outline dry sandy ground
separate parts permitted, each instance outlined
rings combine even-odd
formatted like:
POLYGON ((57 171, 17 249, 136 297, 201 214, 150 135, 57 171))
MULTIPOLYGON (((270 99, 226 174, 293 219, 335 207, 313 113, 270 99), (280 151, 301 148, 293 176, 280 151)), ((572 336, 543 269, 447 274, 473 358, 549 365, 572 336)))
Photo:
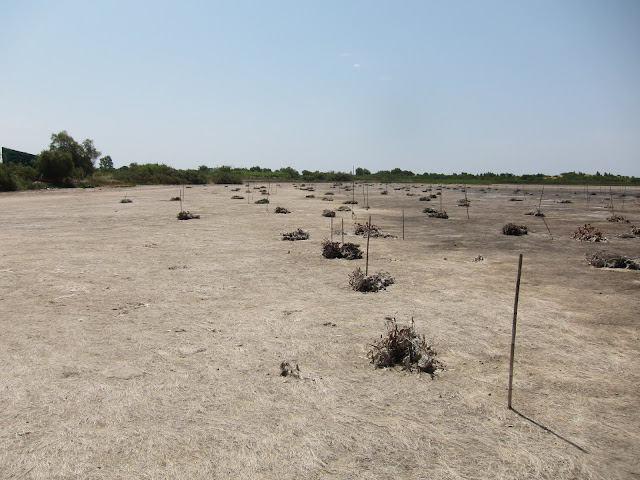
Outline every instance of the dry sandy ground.
MULTIPOLYGON (((202 216, 199 220, 177 221, 179 186, 59 190, 0 194, 0 303, 0 478, 68 478, 409 479, 566 478, 623 479, 640 477, 640 271, 596 269, 586 264, 585 253, 608 249, 640 258, 640 240, 615 237, 629 230, 629 224, 607 222, 609 189, 591 188, 588 200, 584 187, 545 189, 541 205, 553 239, 540 218, 523 215, 540 202, 540 187, 528 187, 521 202, 510 201, 515 187, 469 188, 470 220, 457 204, 464 194, 454 187, 443 189, 443 204, 451 219, 431 219, 421 212, 428 205, 439 209, 439 200, 419 201, 424 185, 382 196, 380 184, 369 187, 369 211, 363 210, 362 187, 357 187, 355 215, 339 211, 333 225, 348 230, 371 215, 377 227, 400 238, 371 238, 370 270, 391 272, 397 282, 383 292, 364 294, 349 289, 348 274, 365 261, 328 260, 321 257, 321 241, 330 235, 329 219, 321 216, 322 209, 339 207, 351 195, 325 184, 311 194, 284 184, 272 188, 269 208, 247 201, 246 187, 200 186, 185 189, 185 208, 202 216), (385 316, 409 322, 432 343, 446 369, 434 377, 395 369, 375 369, 366 358, 371 343, 385 333, 385 316), (506 409, 510 337, 518 254, 524 254, 518 321, 513 405, 516 411, 506 409), (607 244, 582 243, 568 237, 587 221, 602 228, 610 240, 607 244), (297 359, 304 379, 279 376, 281 360, 297 359), (523 238, 501 235, 506 222, 526 223, 532 232, 523 238), (282 242, 279 234, 301 228, 311 231, 309 241, 282 242), (290 209, 291 215, 273 214, 276 205, 290 209), (402 240, 402 208, 406 218, 406 240, 402 240), (333 202, 322 201, 325 192, 335 193, 333 202), (134 203, 119 203, 126 194, 134 203)), ((640 189, 614 192, 614 209, 640 226, 640 189)), ((367 243, 349 233, 348 241, 367 243)))

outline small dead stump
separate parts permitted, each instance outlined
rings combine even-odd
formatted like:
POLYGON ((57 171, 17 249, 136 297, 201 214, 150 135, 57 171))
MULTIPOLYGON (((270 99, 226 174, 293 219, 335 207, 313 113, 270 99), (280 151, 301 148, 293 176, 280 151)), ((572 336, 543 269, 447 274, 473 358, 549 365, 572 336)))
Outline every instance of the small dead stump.
POLYGON ((269 199, 267 198, 263 198, 253 202, 256 204, 267 204, 269 203, 269 199))
POLYGON ((640 264, 636 261, 620 254, 604 251, 586 255, 589 264, 597 268, 620 268, 624 269, 627 268, 633 270, 640 270, 640 264))
POLYGON ((199 219, 201 215, 195 214, 193 214, 187 211, 181 211, 177 216, 178 220, 180 220, 199 219))
POLYGON ((586 224, 583 226, 578 228, 578 230, 574 234, 572 238, 582 241, 601 242, 606 242, 607 238, 602 234, 601 230, 595 227, 590 224, 586 224))
POLYGON ((354 290, 362 292, 376 292, 385 288, 395 282, 393 277, 387 272, 378 272, 371 275, 365 275, 363 271, 358 267, 349 276, 349 283, 354 290))
POLYGON ((322 216, 327 217, 334 217, 336 216, 335 212, 331 210, 326 209, 322 211, 322 216))
POLYGON ((275 208, 274 212, 277 213, 282 214, 286 214, 291 213, 289 210, 283 207, 279 207, 279 206, 275 208))
POLYGON ((304 231, 301 229, 296 229, 298 230, 288 233, 286 233, 282 234, 282 240, 294 241, 301 240, 305 240, 309 239, 309 232, 304 231))
POLYGON ((509 235, 520 236, 528 234, 528 228, 524 225, 517 225, 513 223, 509 223, 504 225, 502 231, 503 235, 509 235))
POLYGON ((395 318, 387 318, 387 335, 382 335, 379 340, 371 345, 372 349, 368 353, 369 360, 377 368, 383 368, 399 366, 408 371, 416 370, 434 375, 437 369, 442 369, 442 364, 435 358, 437 354, 426 341, 424 335, 422 337, 415 332, 413 318, 410 325, 398 325, 395 318))

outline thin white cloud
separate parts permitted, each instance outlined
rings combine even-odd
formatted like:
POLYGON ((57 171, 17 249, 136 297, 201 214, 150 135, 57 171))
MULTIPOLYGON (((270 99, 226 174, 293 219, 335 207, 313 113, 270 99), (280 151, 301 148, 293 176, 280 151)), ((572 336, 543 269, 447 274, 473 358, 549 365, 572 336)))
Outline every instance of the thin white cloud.
POLYGON ((355 68, 360 68, 361 66, 361 65, 357 63, 352 66, 355 68))
POLYGON ((351 55, 350 53, 346 52, 343 53, 339 55, 342 57, 350 57, 351 55))

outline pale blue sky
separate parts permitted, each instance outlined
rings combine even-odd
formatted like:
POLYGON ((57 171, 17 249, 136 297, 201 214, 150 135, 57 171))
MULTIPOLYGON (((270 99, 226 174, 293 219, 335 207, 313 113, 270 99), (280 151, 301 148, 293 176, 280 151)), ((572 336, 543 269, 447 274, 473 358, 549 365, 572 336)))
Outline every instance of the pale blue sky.
POLYGON ((48 146, 51 133, 66 130, 78 141, 91 137, 99 150, 112 156, 116 166, 138 163, 164 163, 180 169, 222 165, 348 171, 355 165, 375 171, 398 167, 416 172, 499 172, 557 174, 565 171, 602 172, 640 176, 640 0, 364 1, 18 1, 0 0, 0 145, 37 154, 48 146))

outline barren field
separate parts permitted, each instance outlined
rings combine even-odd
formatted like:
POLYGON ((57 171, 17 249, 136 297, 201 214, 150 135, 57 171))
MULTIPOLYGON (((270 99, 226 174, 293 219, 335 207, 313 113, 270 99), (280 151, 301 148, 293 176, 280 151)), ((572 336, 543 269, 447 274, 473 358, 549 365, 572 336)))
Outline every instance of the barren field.
POLYGON ((450 219, 428 218, 423 208, 440 209, 440 197, 420 202, 420 197, 438 193, 435 185, 399 186, 369 185, 369 211, 357 184, 353 212, 335 212, 333 240, 338 240, 343 219, 347 241, 366 246, 366 238, 354 235, 354 223, 369 219, 391 238, 370 238, 369 272, 390 272, 396 283, 377 293, 359 293, 349 287, 349 274, 366 260, 323 259, 320 243, 330 236, 330 220, 321 214, 352 198, 352 193, 320 183, 312 193, 289 184, 252 184, 248 187, 212 185, 185 188, 184 208, 202 218, 178 221, 180 187, 100 188, 0 193, 0 346, 0 478, 43 479, 77 478, 398 479, 624 479, 640 477, 640 271, 590 267, 584 254, 607 250, 639 259, 640 239, 617 237, 640 225, 640 189, 602 188, 546 187, 540 201, 541 187, 473 186, 468 189, 469 213, 457 204, 465 195, 459 186, 442 188, 442 204, 450 219), (386 334, 385 317, 393 317, 424 335, 445 367, 434 375, 395 368, 377 369, 366 358, 372 344, 386 334), (512 410, 507 409, 509 355, 518 255, 524 255, 518 317, 512 410), (581 242, 570 237, 587 222, 601 229, 608 243, 581 242), (501 229, 508 221, 528 226, 528 236, 504 236, 501 229), (281 361, 297 361, 301 378, 280 376, 281 361), (283 241, 280 234, 302 228, 310 233, 309 241, 283 241), (270 187, 270 205, 253 203, 264 196, 254 186, 270 187), (632 223, 607 222, 612 201, 616 213, 632 223), (524 216, 539 205, 546 217, 524 216), (273 213, 276 205, 289 209, 289 215, 273 213))

